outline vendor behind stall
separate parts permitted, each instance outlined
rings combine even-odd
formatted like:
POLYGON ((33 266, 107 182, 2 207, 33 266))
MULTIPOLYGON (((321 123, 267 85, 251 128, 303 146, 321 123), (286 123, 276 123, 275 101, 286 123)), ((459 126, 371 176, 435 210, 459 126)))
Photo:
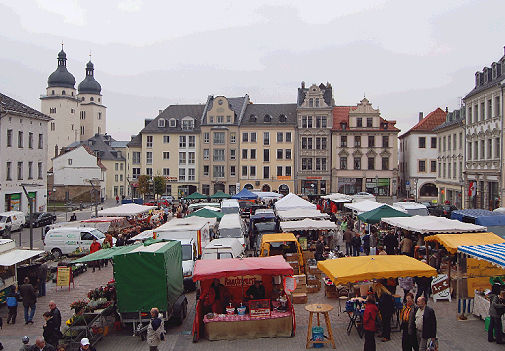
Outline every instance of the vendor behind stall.
POLYGON ((227 306, 231 299, 231 295, 226 287, 220 283, 219 279, 215 279, 206 294, 202 296, 203 303, 205 308, 209 310, 209 309, 214 313, 224 313, 225 309, 225 306, 227 306))
POLYGON ((254 284, 250 286, 246 292, 246 297, 249 299, 254 300, 265 299, 265 288, 263 285, 261 280, 257 279, 256 278, 254 284))

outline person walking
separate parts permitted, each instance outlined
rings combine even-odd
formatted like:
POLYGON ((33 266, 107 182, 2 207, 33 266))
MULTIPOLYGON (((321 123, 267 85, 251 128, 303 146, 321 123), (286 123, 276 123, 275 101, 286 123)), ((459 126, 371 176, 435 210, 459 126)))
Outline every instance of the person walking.
POLYGON ((414 299, 414 295, 410 292, 406 294, 406 300, 400 314, 400 322, 401 320, 400 328, 402 332, 402 351, 418 351, 419 347, 415 330, 409 330, 409 322, 411 318, 414 318, 415 308, 414 299))
POLYGON ((49 344, 55 347, 58 345, 61 334, 61 333, 57 327, 57 323, 53 316, 50 312, 44 312, 43 316, 45 323, 43 327, 43 336, 45 341, 49 344))
POLYGON ((16 319, 17 315, 17 311, 19 295, 16 291, 15 287, 14 289, 11 289, 6 299, 6 304, 8 308, 8 311, 7 324, 15 324, 16 319))
POLYGON ((505 311, 505 290, 500 291, 501 285, 499 284, 494 284, 492 287, 492 291, 489 295, 490 305, 489 309, 490 323, 488 329, 488 341, 492 342, 496 341, 497 344, 504 344, 502 328, 502 316, 505 311), (492 336, 494 331, 494 337, 492 336))
POLYGON ((42 263, 39 267, 37 276, 38 278, 38 297, 41 297, 46 296, 46 283, 47 279, 48 267, 46 263, 42 263))
POLYGON ((376 351, 375 336, 375 332, 377 328, 376 321, 378 310, 376 305, 374 296, 371 294, 367 296, 366 304, 363 316, 364 341, 364 351, 376 351))
POLYGON ((365 231, 365 234, 362 239, 363 243, 363 250, 366 256, 370 255, 370 244, 371 240, 370 235, 368 231, 365 231))
POLYGON ((354 233, 352 230, 348 229, 346 229, 343 233, 343 238, 345 242, 346 251, 346 255, 349 256, 353 255, 352 254, 352 238, 354 237, 354 233))
MULTIPOLYGON (((93 241, 91 245, 90 246, 90 254, 96 252, 101 249, 101 247, 100 243, 97 242, 96 238, 93 238, 93 241)), ((93 271, 94 273, 97 266, 99 270, 101 269, 99 260, 95 260, 97 261, 93 261, 93 271)))
POLYGON ((394 233, 393 232, 389 232, 384 238, 384 244, 386 251, 387 255, 393 255, 396 253, 396 249, 398 245, 398 242, 396 237, 394 233))
POLYGON ((419 345, 419 351, 426 351, 428 346, 428 342, 430 341, 434 343, 436 342, 436 338, 437 324, 435 313, 433 309, 426 305, 426 300, 424 296, 420 296, 417 300, 417 306, 414 313, 411 317, 409 321, 409 329, 413 332, 415 329, 417 338, 419 345))
MULTIPOLYGON (((428 298, 430 293, 432 277, 415 277, 414 280, 417 286, 416 300, 416 302, 421 295, 423 295, 427 301, 428 298)), ((426 261, 422 259, 422 262, 426 263, 426 261)))
POLYGON ((398 281, 400 287, 404 292, 404 296, 403 300, 404 304, 406 302, 407 294, 413 289, 414 285, 414 279, 411 277, 400 277, 399 276, 398 281))
POLYGON ((385 342, 390 341, 391 337, 391 320, 393 315, 394 309, 394 302, 393 298, 391 294, 385 286, 381 284, 376 284, 376 293, 379 299, 378 303, 378 307, 381 314, 382 322, 382 341, 385 342))
POLYGON ((147 332, 147 342, 149 346, 149 351, 158 351, 158 347, 164 339, 164 333, 165 333, 163 320, 159 316, 159 312, 158 308, 152 308, 150 312, 151 316, 151 319, 148 325, 147 332))
POLYGON ((323 236, 319 236, 318 240, 316 241, 315 250, 315 257, 316 261, 321 261, 323 260, 324 246, 323 236))
POLYGON ((355 233, 351 241, 352 247, 352 256, 359 256, 360 252, 361 244, 361 238, 359 233, 355 233))
POLYGON ((35 291, 32 284, 30 284, 30 280, 28 277, 24 277, 24 283, 19 288, 19 292, 21 297, 23 301, 24 311, 25 324, 33 324, 32 320, 35 313, 37 297, 35 291), (30 309, 30 314, 29 312, 30 309))
POLYGON ((62 320, 60 311, 57 307, 54 301, 51 300, 48 305, 50 310, 49 311, 53 317, 54 318, 57 329, 58 330, 60 330, 61 326, 61 320, 62 320))
POLYGON ((400 242, 400 253, 404 255, 411 256, 412 256, 413 242, 410 236, 406 235, 400 242))

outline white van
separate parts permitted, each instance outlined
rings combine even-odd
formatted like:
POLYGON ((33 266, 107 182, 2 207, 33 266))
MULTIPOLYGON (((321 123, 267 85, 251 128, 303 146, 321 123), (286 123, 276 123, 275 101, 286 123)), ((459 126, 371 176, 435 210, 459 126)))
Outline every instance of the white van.
POLYGON ((239 214, 235 213, 233 214, 226 214, 221 218, 218 229, 219 234, 219 238, 235 238, 239 240, 241 244, 245 247, 245 240, 246 230, 244 222, 241 218, 239 214))
POLYGON ((3 237, 10 238, 10 232, 22 229, 25 223, 25 214, 20 211, 11 211, 7 212, 0 213, 0 234, 3 237))
POLYGON ((235 258, 240 257, 244 255, 244 248, 241 244, 239 240, 235 238, 221 238, 212 240, 204 249, 203 252, 202 259, 214 259, 235 258))
POLYGON ((240 212, 240 208, 238 200, 234 199, 223 199, 221 203, 221 212, 226 215, 227 214, 237 214, 240 212))
MULTIPOLYGON (((46 234, 44 240, 44 251, 52 253, 55 257, 59 257, 63 254, 69 254, 75 251, 80 247, 84 252, 89 251, 90 246, 95 238, 101 245, 106 237, 102 232, 94 228, 84 227, 62 227, 49 230, 46 234)), ((116 239, 113 237, 113 244, 115 244, 116 239)))

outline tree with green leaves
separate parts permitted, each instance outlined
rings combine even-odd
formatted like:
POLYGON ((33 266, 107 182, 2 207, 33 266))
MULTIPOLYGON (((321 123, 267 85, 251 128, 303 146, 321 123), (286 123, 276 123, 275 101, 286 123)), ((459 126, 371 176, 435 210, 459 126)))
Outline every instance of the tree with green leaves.
POLYGON ((138 178, 138 192, 143 195, 149 193, 150 187, 149 185, 150 177, 146 175, 140 175, 138 178))
POLYGON ((156 176, 153 178, 154 186, 154 192, 155 194, 160 196, 164 194, 166 190, 166 178, 162 176, 156 176))

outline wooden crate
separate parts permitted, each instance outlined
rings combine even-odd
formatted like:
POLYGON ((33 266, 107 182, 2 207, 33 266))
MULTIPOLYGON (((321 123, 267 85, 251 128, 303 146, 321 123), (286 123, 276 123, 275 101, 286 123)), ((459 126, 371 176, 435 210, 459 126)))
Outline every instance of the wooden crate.
POLYGON ((309 293, 315 293, 320 291, 321 290, 321 286, 314 285, 316 286, 307 285, 306 288, 306 292, 309 293))
POLYGON ((305 293, 294 293, 292 294, 293 300, 291 301, 295 304, 306 304, 308 300, 307 294, 305 293))

